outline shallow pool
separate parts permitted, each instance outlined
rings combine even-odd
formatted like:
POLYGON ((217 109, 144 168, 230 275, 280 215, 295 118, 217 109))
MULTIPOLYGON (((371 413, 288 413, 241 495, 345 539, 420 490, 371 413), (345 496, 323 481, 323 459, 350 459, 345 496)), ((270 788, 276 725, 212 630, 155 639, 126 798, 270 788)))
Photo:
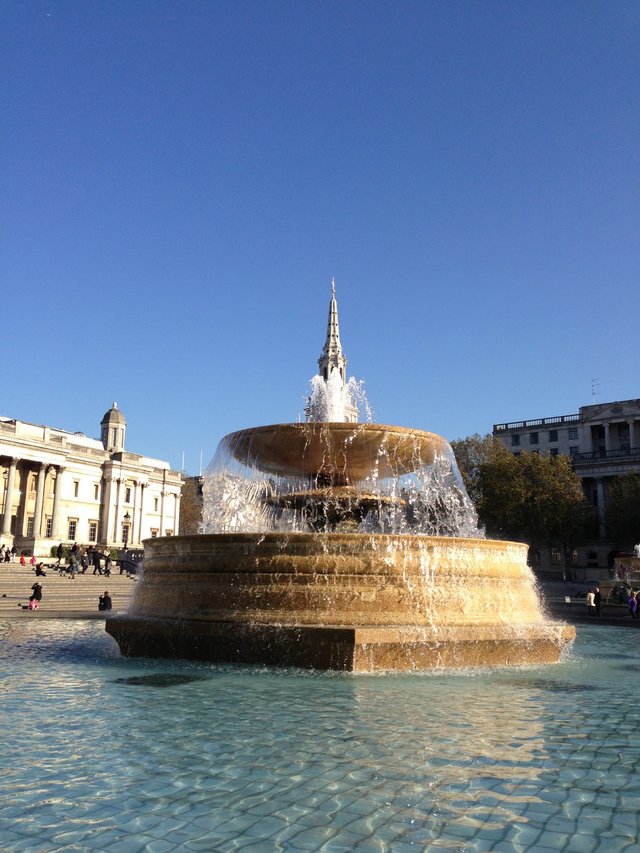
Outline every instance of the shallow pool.
POLYGON ((435 675, 346 675, 121 658, 101 623, 18 619, 0 622, 0 773, 0 845, 3 851, 220 851, 300 851, 394 853, 409 851, 638 851, 640 786, 640 633, 631 629, 579 626, 576 644, 568 659, 551 667, 435 675))

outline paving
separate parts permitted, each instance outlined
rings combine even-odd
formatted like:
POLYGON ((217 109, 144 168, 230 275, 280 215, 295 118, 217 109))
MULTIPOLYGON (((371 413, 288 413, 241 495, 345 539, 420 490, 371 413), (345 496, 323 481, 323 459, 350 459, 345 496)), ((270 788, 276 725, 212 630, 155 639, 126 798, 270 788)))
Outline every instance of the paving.
POLYGON ((46 577, 36 578, 34 569, 28 565, 24 567, 15 562, 0 564, 0 618, 12 617, 21 618, 105 618, 105 613, 98 611, 98 598, 107 589, 113 601, 113 614, 127 612, 136 584, 136 579, 125 574, 120 575, 117 566, 109 578, 92 574, 93 568, 88 568, 86 574, 77 574, 73 580, 67 575, 60 575, 53 565, 53 559, 50 566, 46 564, 46 577), (41 581, 43 592, 38 611, 30 611, 22 608, 28 604, 32 586, 37 580, 41 581))

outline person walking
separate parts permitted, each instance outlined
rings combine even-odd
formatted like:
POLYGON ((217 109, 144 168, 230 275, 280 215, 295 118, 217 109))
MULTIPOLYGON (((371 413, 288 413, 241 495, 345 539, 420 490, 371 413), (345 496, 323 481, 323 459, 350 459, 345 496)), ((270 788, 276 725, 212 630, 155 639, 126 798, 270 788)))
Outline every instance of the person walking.
POLYGON ((101 562, 101 557, 100 552, 97 547, 93 551, 93 561, 92 559, 94 569, 93 570, 93 575, 97 574, 102 575, 101 562))
POLYGON ((594 590, 594 598, 595 614, 597 618, 601 618, 601 609, 602 595, 598 586, 594 590))
POLYGON ((109 548, 105 548, 104 553, 105 564, 104 565, 104 574, 106 577, 110 577, 111 571, 111 562, 112 562, 109 548))
POLYGON ((637 611, 638 603, 635 594, 630 590, 627 602, 628 608, 632 619, 637 619, 637 611))
POLYGON ((589 589, 586 596, 586 601, 588 612, 590 616, 594 616, 596 612, 595 603, 594 593, 593 589, 589 589))
POLYGON ((57 558, 56 566, 60 566, 61 562, 64 552, 62 543, 61 541, 57 548, 56 552, 57 558))

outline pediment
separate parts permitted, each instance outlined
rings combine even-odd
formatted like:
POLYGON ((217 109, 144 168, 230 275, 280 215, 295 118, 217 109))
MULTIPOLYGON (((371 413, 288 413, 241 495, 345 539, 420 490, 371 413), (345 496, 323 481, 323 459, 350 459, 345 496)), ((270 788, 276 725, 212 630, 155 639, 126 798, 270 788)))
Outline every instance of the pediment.
POLYGON ((585 424, 593 421, 622 420, 640 417, 640 399, 636 399, 618 402, 611 402, 598 405, 585 406, 580 408, 581 419, 585 424))

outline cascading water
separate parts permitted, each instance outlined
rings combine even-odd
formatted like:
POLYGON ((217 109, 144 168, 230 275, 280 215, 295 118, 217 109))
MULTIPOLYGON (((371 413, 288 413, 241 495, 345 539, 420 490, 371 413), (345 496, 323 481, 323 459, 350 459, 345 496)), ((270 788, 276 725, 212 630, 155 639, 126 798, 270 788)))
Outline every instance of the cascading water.
POLYGON ((373 424, 363 382, 345 381, 345 361, 339 339, 335 291, 333 286, 327 340, 319 361, 320 375, 313 379, 305 423, 280 424, 243 430, 223 437, 205 479, 202 535, 157 538, 145 541, 145 568, 130 615, 107 620, 107 630, 116 638, 124 654, 239 661, 361 671, 555 662, 575 635, 574 628, 545 620, 526 559, 527 545, 483 539, 448 442, 440 436, 419 430, 373 424))
POLYGON ((220 443, 205 478, 202 533, 341 531, 371 533, 482 537, 474 507, 467 494, 450 445, 444 438, 420 431, 371 424, 371 408, 364 392, 364 382, 351 379, 345 384, 337 368, 331 370, 327 382, 319 375, 311 380, 312 389, 307 408, 307 423, 269 426, 227 435, 220 443), (348 423, 346 415, 365 410, 366 423, 348 423))

